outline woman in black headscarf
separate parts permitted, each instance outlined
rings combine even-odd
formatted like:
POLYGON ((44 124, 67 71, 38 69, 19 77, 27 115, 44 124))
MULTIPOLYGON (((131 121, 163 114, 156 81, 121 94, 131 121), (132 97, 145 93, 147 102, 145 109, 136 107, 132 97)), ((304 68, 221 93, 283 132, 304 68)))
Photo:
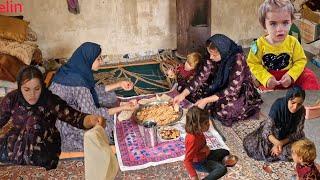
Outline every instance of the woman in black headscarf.
POLYGON ((208 58, 200 64, 194 77, 184 91, 174 98, 174 103, 178 104, 186 98, 194 103, 199 107, 208 109, 216 119, 220 120, 224 125, 231 126, 234 121, 243 120, 259 112, 262 101, 259 94, 255 89, 251 79, 250 72, 245 61, 242 48, 229 38, 227 36, 220 34, 215 34, 207 40, 206 45, 208 54, 208 58))
POLYGON ((0 111, 0 162, 24 165, 32 165, 45 167, 46 170, 56 168, 61 150, 61 140, 59 132, 55 126, 55 123, 58 118, 63 121, 79 129, 88 129, 97 124, 105 126, 105 120, 100 116, 95 116, 80 112, 72 108, 64 101, 45 88, 42 73, 36 67, 28 66, 21 70, 17 79, 18 89, 7 94, 1 102, 0 111))
POLYGON ((302 88, 298 86, 294 86, 293 88, 289 89, 285 97, 277 99, 273 104, 270 110, 269 114, 269 118, 262 122, 259 128, 246 136, 243 142, 244 148, 249 156, 257 160, 272 161, 284 160, 285 161, 291 159, 291 144, 296 141, 305 137, 304 131, 305 113, 305 109, 303 105, 305 98, 305 92, 302 88))

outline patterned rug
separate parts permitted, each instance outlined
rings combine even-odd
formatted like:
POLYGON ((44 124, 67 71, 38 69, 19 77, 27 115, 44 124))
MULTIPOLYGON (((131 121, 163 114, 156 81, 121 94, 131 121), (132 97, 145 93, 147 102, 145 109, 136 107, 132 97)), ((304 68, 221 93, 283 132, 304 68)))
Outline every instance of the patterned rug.
POLYGON ((79 159, 75 160, 60 160, 60 161, 57 168, 53 170, 47 171, 46 172, 45 168, 30 166, 17 166, 19 165, 8 166, 0 165, 0 179, 3 180, 17 180, 50 179, 68 180, 72 179, 76 180, 80 179, 84 179, 84 163, 83 159, 79 159))

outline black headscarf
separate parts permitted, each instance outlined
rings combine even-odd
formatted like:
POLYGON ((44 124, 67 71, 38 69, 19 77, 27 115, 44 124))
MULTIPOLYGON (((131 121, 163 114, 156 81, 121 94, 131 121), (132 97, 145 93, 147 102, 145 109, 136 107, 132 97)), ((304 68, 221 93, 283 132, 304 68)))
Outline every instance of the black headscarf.
POLYGON ((305 108, 301 107, 297 112, 293 113, 290 112, 288 108, 288 102, 290 99, 294 99, 296 97, 301 97, 304 101, 305 97, 305 92, 302 88, 298 86, 295 86, 290 89, 287 92, 286 96, 282 98, 278 98, 273 104, 271 108, 269 113, 269 117, 275 122, 275 126, 279 129, 280 129, 278 136, 279 140, 284 139, 291 133, 295 132, 300 121, 302 117, 305 113, 305 108))
POLYGON ((47 100, 47 97, 49 97, 50 92, 45 86, 44 79, 42 73, 37 67, 31 66, 26 66, 25 68, 21 69, 17 77, 18 91, 18 100, 23 106, 31 108, 34 108, 38 106, 42 106, 46 104, 47 100), (36 104, 32 105, 31 105, 27 102, 23 96, 21 89, 22 84, 23 86, 22 78, 25 73, 31 74, 30 80, 33 78, 40 78, 39 80, 42 88, 41 89, 41 93, 38 100, 36 104))
POLYGON ((243 53, 242 47, 237 45, 235 42, 228 37, 222 34, 215 34, 207 40, 206 45, 207 43, 207 47, 211 44, 216 47, 221 57, 221 61, 217 62, 213 62, 217 67, 216 72, 211 82, 207 82, 210 84, 208 90, 208 94, 213 94, 223 89, 227 86, 229 78, 230 72, 232 69, 236 61, 236 54, 241 53, 243 53))

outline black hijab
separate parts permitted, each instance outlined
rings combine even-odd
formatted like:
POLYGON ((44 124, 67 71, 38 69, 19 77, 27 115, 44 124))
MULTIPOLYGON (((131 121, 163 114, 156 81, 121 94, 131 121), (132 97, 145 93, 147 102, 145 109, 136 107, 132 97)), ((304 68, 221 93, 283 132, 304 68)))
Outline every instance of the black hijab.
POLYGON ((236 54, 241 53, 243 53, 242 47, 237 45, 235 42, 228 37, 222 34, 216 34, 214 35, 208 39, 206 43, 207 47, 211 44, 212 45, 217 49, 220 54, 221 58, 221 61, 217 62, 213 62, 213 63, 217 68, 215 73, 212 79, 209 83, 208 94, 212 95, 219 91, 223 89, 227 86, 230 74, 231 71, 236 61, 236 54))
POLYGON ((275 122, 275 126, 279 129, 280 129, 278 136, 280 140, 285 138, 291 133, 295 132, 300 121, 302 117, 305 113, 305 108, 301 107, 297 112, 293 113, 290 112, 288 108, 288 101, 297 97, 301 97, 304 101, 305 97, 305 92, 302 88, 298 86, 295 86, 290 89, 287 92, 286 96, 282 98, 278 98, 273 104, 271 108, 269 113, 269 117, 275 122))
POLYGON ((24 106, 30 108, 36 108, 36 107, 45 105, 49 96, 50 92, 45 86, 44 79, 42 73, 37 67, 31 66, 26 66, 25 68, 21 69, 17 77, 18 91, 18 101, 24 106), (31 105, 27 102, 23 96, 21 89, 22 84, 23 86, 24 81, 33 79, 34 78, 38 78, 40 82, 42 88, 41 89, 41 93, 38 100, 36 104, 32 105, 31 105))

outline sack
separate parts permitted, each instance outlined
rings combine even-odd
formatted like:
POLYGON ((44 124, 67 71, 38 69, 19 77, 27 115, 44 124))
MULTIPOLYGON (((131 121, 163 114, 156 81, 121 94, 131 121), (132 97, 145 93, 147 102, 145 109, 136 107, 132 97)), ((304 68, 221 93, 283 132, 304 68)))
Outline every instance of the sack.
POLYGON ((105 133, 105 130, 100 125, 96 125, 96 126, 88 131, 84 135, 84 150, 85 172, 85 180, 113 180, 117 174, 119 167, 116 157, 112 151, 105 133))

